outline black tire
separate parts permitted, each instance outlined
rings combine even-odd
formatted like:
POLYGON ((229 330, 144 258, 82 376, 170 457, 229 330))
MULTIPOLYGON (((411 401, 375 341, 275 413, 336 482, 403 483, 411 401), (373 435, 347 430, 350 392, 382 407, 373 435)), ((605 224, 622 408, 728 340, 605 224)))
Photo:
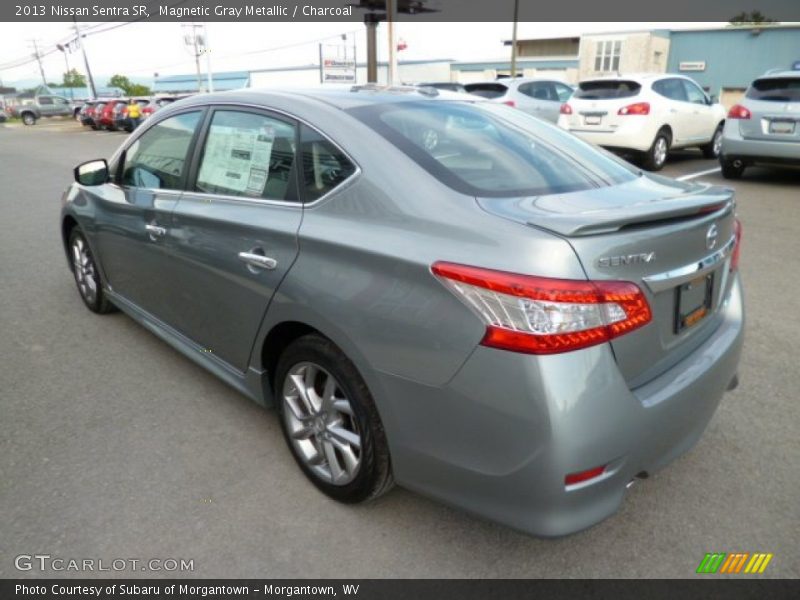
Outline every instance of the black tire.
POLYGON ((100 314, 105 314, 116 310, 109 300, 103 288, 102 278, 96 264, 90 248, 80 228, 76 226, 70 232, 68 249, 71 269, 81 298, 90 311, 100 314), (75 247, 79 242, 85 250, 86 267, 80 271, 77 265, 77 258, 75 254, 75 247), (92 278, 95 289, 94 293, 90 293, 89 283, 82 284, 82 278, 85 282, 88 277, 92 278))
POLYGON ((720 161, 722 176, 727 179, 740 179, 742 176, 745 169, 744 163, 740 161, 736 161, 728 159, 721 159, 720 161))
POLYGON ((22 122, 27 126, 31 126, 36 124, 36 118, 34 114, 29 112, 26 112, 21 115, 22 122))
POLYGON ((719 150, 720 146, 717 140, 721 140, 723 129, 723 124, 719 124, 715 131, 710 142, 700 147, 700 148, 703 153, 704 158, 709 159, 715 159, 719 157, 719 150))
POLYGON ((658 171, 662 169, 666 163, 671 143, 671 137, 669 132, 665 129, 661 129, 656 135, 650 148, 644 153, 642 163, 644 168, 650 171, 658 171), (662 143, 666 145, 662 148, 662 143))
POLYGON ((99 126, 93 123, 90 125, 93 130, 97 131, 99 128, 99 126))
POLYGON ((327 496, 344 503, 357 503, 372 500, 387 492, 394 485, 389 451, 384 429, 372 397, 364 381, 351 361, 332 342, 317 334, 310 334, 297 339, 286 348, 278 361, 274 381, 275 403, 280 416, 281 426, 288 446, 298 465, 310 481, 327 496), (290 437, 285 410, 289 410, 285 404, 283 389, 289 372, 301 363, 312 363, 322 368, 334 377, 339 387, 349 401, 353 412, 352 418, 358 429, 361 441, 359 468, 351 482, 342 485, 337 485, 324 480, 312 470, 296 448, 290 437))

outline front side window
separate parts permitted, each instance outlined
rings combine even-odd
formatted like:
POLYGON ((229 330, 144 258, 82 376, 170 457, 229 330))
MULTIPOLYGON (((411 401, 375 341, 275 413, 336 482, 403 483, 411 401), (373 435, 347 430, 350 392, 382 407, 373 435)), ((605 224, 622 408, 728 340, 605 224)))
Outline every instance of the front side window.
POLYGON ((528 96, 538 100, 553 101, 558 101, 553 85, 549 82, 534 82, 520 86, 519 91, 528 96))
POLYGON ((574 92, 573 88, 563 84, 559 83, 554 83, 555 90, 557 95, 560 102, 564 102, 568 101, 574 92))
POLYGON ((206 139, 197 177, 196 189, 201 192, 245 197, 297 201, 294 166, 296 153, 296 129, 294 125, 262 114, 225 110, 218 110, 214 114, 206 139))
POLYGON ((342 151, 316 131, 304 126, 302 130, 301 142, 303 166, 303 182, 305 193, 305 201, 311 202, 326 194, 350 177, 357 169, 342 151))
POLYGON ((605 40, 596 43, 595 68, 595 72, 606 72, 619 70, 621 52, 621 40, 605 40))
POLYGON ((696 85, 689 81, 683 80, 683 83, 688 101, 692 103, 701 104, 706 105, 706 97, 704 92, 696 85))
POLYGON ((143 188, 181 190, 191 142, 200 119, 201 112, 197 111, 178 115, 165 119, 149 129, 125 151, 121 180, 122 185, 143 188))
POLYGON ((405 102, 389 105, 373 105, 350 109, 351 113, 388 140, 443 183, 464 194, 487 197, 509 197, 565 193, 599 187, 633 179, 637 176, 632 170, 598 152, 593 147, 569 134, 542 123, 539 119, 503 105, 491 103, 421 102, 405 102))

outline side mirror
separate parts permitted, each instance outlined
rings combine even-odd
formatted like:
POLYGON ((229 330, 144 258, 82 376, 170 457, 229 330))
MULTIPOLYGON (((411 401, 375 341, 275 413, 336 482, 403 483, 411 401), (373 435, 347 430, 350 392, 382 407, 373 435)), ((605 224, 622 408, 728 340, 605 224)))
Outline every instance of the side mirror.
POLYGON ((109 174, 108 165, 105 159, 98 159, 79 164, 74 170, 74 177, 76 182, 82 185, 89 186, 97 186, 108 182, 109 178, 109 174))
POLYGON ((712 96, 709 96, 709 105, 712 105, 718 103, 718 96, 714 95, 710 95, 712 96))

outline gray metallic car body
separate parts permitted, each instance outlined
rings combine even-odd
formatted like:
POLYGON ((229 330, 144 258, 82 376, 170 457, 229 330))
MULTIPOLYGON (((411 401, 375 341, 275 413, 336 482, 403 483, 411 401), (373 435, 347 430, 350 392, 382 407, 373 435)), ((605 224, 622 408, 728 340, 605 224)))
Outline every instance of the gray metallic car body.
MULTIPOLYGON (((210 215, 206 195, 187 191, 136 191, 111 183, 93 189, 74 184, 65 192, 62 222, 65 240, 76 223, 85 231, 112 302, 152 332, 256 402, 268 406, 273 403, 270 378, 281 348, 296 335, 315 329, 334 342, 355 364, 375 398, 389 443, 395 479, 400 485, 530 533, 554 537, 585 528, 616 512, 630 480, 656 470, 692 446, 708 424, 724 392, 736 378, 744 321, 739 274, 727 275, 729 248, 705 268, 699 258, 713 255, 697 245, 712 222, 719 225, 721 241, 733 238, 733 205, 729 191, 648 176, 569 197, 478 199, 455 191, 428 174, 407 155, 346 112, 348 108, 376 102, 404 102, 411 94, 241 91, 193 97, 162 109, 125 142, 123 149, 163 118, 212 105, 269 110, 307 124, 341 147, 358 168, 350 178, 327 195, 307 205, 216 196, 210 215), (657 268, 689 267, 688 272, 670 274, 670 284, 724 263, 726 275, 718 291, 718 311, 678 343, 667 335, 670 325, 651 323, 638 335, 568 353, 539 356, 502 351, 480 345, 486 327, 430 273, 430 266, 438 260, 538 276, 581 280, 621 277, 598 267, 590 257, 639 251, 646 245, 666 259, 657 268), (624 236, 609 246, 602 233, 645 215, 656 198, 666 223, 624 236), (235 256, 253 245, 269 247, 280 268, 253 275, 235 256), (604 462, 610 466, 600 480, 565 488, 563 475, 604 462), (686 209, 710 204, 726 206, 686 224, 686 209), (152 241, 144 227, 155 218, 170 232, 164 240, 152 241), (569 211, 582 201, 588 214, 569 211)), ((670 294, 655 285, 646 294, 657 313, 670 294)), ((653 275, 652 265, 641 265, 624 272, 632 280, 653 275)), ((122 149, 109 160, 113 167, 122 149)))
MULTIPOLYGON (((738 161, 746 165, 758 164, 773 165, 800 165, 800 102, 796 98, 782 101, 752 99, 746 95, 738 103, 752 113, 751 119, 726 119, 721 145, 721 161, 738 161), (776 122, 791 124, 791 131, 787 133, 775 133, 770 130, 776 122)), ((800 70, 768 73, 755 81, 768 81, 772 79, 792 79, 800 82, 800 70)))

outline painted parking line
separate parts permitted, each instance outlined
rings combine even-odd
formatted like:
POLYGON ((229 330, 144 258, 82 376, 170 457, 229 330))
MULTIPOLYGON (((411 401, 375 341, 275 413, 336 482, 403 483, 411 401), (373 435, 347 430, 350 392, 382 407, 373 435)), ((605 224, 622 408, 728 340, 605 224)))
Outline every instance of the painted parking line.
POLYGON ((689 180, 706 175, 707 175, 721 171, 721 167, 717 167, 702 171, 681 176, 676 178, 679 181, 684 181, 689 180))

